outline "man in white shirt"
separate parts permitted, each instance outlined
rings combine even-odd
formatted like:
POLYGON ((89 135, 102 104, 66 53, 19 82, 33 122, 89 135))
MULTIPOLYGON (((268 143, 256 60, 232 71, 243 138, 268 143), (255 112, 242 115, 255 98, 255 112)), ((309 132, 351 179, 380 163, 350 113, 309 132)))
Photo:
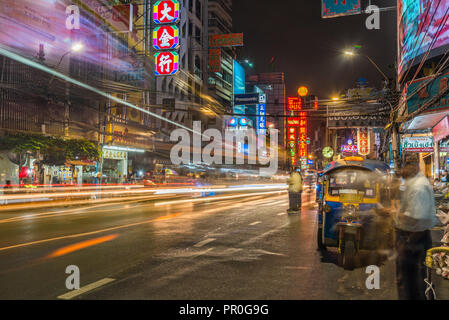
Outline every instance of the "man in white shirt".
POLYGON ((414 162, 407 162, 400 173, 405 180, 405 187, 402 193, 399 210, 394 217, 396 229, 396 250, 398 255, 396 264, 397 274, 397 283, 399 299, 404 300, 425 300, 425 286, 424 279, 426 276, 426 270, 424 265, 426 250, 430 248, 432 244, 430 231, 432 227, 436 225, 437 221, 434 199, 433 189, 428 180, 419 170, 418 163, 414 162))

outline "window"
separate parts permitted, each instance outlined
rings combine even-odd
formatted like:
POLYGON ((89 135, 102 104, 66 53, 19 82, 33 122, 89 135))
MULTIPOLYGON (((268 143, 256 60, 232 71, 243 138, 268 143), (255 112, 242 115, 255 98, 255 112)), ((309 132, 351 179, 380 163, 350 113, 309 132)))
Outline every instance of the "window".
POLYGON ((202 10, 202 5, 200 1, 198 0, 196 0, 196 16, 201 22, 202 20, 202 14, 201 16, 202 10))
POLYGON ((194 65, 195 65, 194 71, 195 75, 196 75, 201 78, 201 60, 199 56, 195 56, 195 61, 194 65))
POLYGON ((189 23, 189 31, 188 32, 189 36, 192 36, 193 34, 193 25, 190 21, 189 23))
POLYGON ((195 38, 201 45, 202 40, 201 42, 202 39, 201 34, 201 29, 199 27, 195 26, 195 38))

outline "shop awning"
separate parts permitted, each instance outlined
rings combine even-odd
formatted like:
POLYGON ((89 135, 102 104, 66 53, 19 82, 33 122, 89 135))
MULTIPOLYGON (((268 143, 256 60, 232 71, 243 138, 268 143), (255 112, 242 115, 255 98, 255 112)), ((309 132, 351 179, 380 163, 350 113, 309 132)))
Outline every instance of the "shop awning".
POLYGON ((411 132, 415 131, 430 130, 439 122, 446 116, 449 114, 447 110, 443 112, 430 113, 422 115, 417 116, 411 120, 405 123, 401 131, 403 133, 411 132))

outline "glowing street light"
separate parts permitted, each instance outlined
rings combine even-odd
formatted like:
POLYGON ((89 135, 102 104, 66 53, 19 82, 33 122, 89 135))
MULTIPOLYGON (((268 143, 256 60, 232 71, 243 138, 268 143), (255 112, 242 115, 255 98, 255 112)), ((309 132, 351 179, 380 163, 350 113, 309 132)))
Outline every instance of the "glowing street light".
POLYGON ((74 43, 71 48, 71 52, 78 52, 82 50, 84 46, 83 45, 81 42, 77 42, 79 43, 74 43))
POLYGON ((378 70, 387 82, 389 82, 389 80, 387 76, 385 74, 380 68, 368 55, 360 53, 356 53, 353 51, 347 50, 343 52, 345 53, 344 54, 349 57, 356 56, 354 55, 359 55, 363 56, 368 59, 373 66, 378 70))
MULTIPOLYGON (((76 53, 82 51, 82 50, 84 47, 84 46, 81 42, 77 42, 73 44, 72 45, 69 51, 65 52, 61 57, 58 63, 54 68, 56 70, 58 69, 62 61, 65 56, 71 53, 76 53)), ((55 75, 53 75, 50 80, 49 82, 49 86, 51 85, 55 77, 55 75)))
POLYGON ((334 97, 333 96, 332 101, 338 101, 341 99, 338 97, 334 97))
POLYGON ((298 95, 302 97, 306 97, 308 95, 309 91, 307 87, 305 86, 300 86, 298 89, 298 95))

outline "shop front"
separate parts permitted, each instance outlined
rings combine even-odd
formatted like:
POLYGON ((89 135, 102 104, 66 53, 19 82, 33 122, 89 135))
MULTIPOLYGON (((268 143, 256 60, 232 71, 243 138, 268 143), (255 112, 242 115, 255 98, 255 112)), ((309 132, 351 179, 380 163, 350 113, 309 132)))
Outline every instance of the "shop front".
POLYGON ((124 183, 128 175, 128 151, 124 148, 117 147, 111 146, 104 146, 102 152, 102 183, 117 184, 124 183))

